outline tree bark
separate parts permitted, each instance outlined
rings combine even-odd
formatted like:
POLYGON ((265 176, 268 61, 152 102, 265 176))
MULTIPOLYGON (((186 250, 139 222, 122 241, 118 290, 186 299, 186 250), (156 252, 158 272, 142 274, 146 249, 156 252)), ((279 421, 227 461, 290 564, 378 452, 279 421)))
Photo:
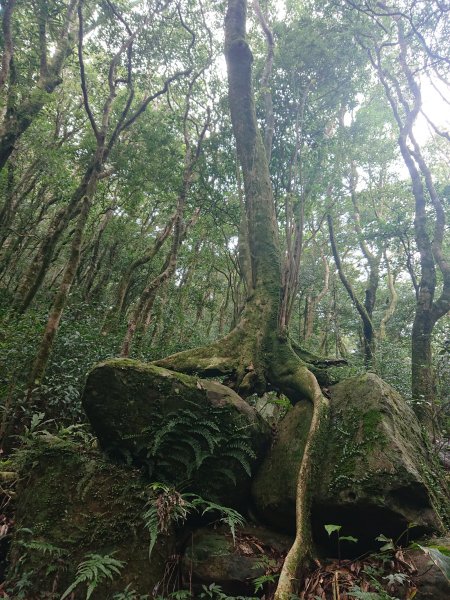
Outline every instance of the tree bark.
POLYGON ((311 552, 310 517, 310 490, 313 449, 327 419, 328 401, 322 394, 316 378, 294 351, 287 336, 278 327, 281 285, 281 258, 272 189, 265 146, 257 125, 251 75, 252 55, 246 39, 246 18, 247 2, 243 0, 229 0, 225 23, 225 51, 228 75, 229 104, 238 157, 242 169, 252 277, 251 290, 237 326, 225 337, 208 346, 179 353, 156 362, 155 364, 183 372, 210 375, 222 374, 229 378, 227 382, 244 396, 253 393, 264 393, 269 385, 283 392, 294 402, 304 399, 313 403, 313 419, 304 456, 299 469, 297 493, 297 529, 295 542, 284 564, 275 598, 279 600, 288 600, 294 591, 295 580, 311 552))
POLYGON ((30 399, 34 388, 40 385, 48 362, 48 360, 59 325, 63 311, 75 277, 79 262, 84 229, 88 218, 91 201, 89 197, 85 196, 82 201, 82 205, 72 240, 70 254, 65 269, 60 287, 54 299, 53 303, 39 351, 34 362, 30 376, 28 391, 28 399, 30 399))
POLYGON ((16 295, 16 308, 19 313, 24 313, 30 306, 43 281, 57 245, 68 224, 77 214, 83 199, 88 194, 91 198, 95 191, 104 159, 103 148, 99 148, 95 154, 81 182, 72 195, 67 205, 61 208, 53 218, 41 243, 30 264, 16 295))
MULTIPOLYGON (((332 216, 328 213, 327 217, 330 241, 333 255, 340 279, 342 283, 359 314, 362 322, 363 330, 364 357, 366 366, 371 367, 374 356, 374 349, 375 333, 371 317, 368 312, 365 305, 359 300, 350 282, 346 276, 344 271, 337 246, 334 231, 332 216)), ((366 293, 366 303, 368 302, 366 293)))
POLYGON ((413 128, 422 106, 422 99, 420 87, 416 79, 418 71, 413 71, 408 63, 408 50, 404 29, 404 22, 400 19, 390 16, 394 21, 397 37, 394 44, 397 51, 395 58, 399 67, 398 73, 394 73, 390 66, 392 56, 384 63, 381 47, 375 47, 373 51, 368 49, 369 57, 383 86, 399 130, 398 142, 403 159, 409 171, 415 203, 415 215, 414 222, 415 238, 420 257, 421 274, 418 282, 413 281, 416 291, 416 309, 412 332, 412 397, 416 400, 415 409, 420 419, 428 426, 432 426, 432 408, 435 401, 434 376, 432 360, 432 334, 435 324, 450 311, 450 263, 444 255, 444 239, 446 224, 446 219, 441 200, 434 186, 432 175, 414 135, 413 128), (437 267, 442 275, 442 286, 440 295, 436 300, 437 282, 437 267), (434 210, 434 220, 427 210, 427 195, 434 210), (429 234, 433 228, 432 240, 429 234))
POLYGON ((389 294, 389 302, 384 314, 380 322, 379 337, 382 340, 386 339, 386 326, 393 316, 396 310, 398 302, 398 296, 397 292, 395 288, 395 277, 392 272, 386 251, 384 255, 386 265, 387 273, 387 283, 389 294))

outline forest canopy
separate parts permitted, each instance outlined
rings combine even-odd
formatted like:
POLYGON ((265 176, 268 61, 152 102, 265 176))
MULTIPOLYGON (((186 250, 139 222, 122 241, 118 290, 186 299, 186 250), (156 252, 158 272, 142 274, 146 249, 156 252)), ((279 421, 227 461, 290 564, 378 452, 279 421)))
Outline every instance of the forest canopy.
POLYGON ((135 359, 199 378, 215 378, 252 404, 269 392, 292 404, 307 400, 314 411, 298 477, 297 538, 285 562, 276 598, 289 598, 289 582, 309 552, 308 493, 315 444, 329 420, 329 387, 341 380, 368 372, 376 374, 402 395, 437 448, 447 448, 450 430, 450 267, 448 222, 450 202, 450 4, 444 1, 396 0, 387 3, 362 0, 228 0, 2 0, 0 4, 2 56, 0 70, 0 441, 7 455, 37 416, 56 427, 87 423, 81 399, 87 375, 96 363, 110 359, 135 359))

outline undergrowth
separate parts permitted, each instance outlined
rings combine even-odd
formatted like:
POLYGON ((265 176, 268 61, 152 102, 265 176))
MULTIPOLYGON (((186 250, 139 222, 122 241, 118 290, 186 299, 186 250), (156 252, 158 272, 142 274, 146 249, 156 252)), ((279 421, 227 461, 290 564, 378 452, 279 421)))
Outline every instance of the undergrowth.
MULTIPOLYGON (((251 477, 252 462, 256 457, 251 445, 249 426, 244 422, 240 422, 235 418, 224 418, 224 412, 230 408, 207 405, 201 407, 201 413, 196 403, 186 400, 186 408, 181 408, 164 415, 155 411, 150 424, 137 435, 131 435, 127 437, 135 441, 137 453, 143 458, 149 478, 178 487, 186 487, 194 482, 198 485, 205 480, 211 486, 220 481, 227 480, 233 485, 237 484, 236 471, 239 470, 251 477)), ((125 456, 129 462, 131 457, 125 456)))

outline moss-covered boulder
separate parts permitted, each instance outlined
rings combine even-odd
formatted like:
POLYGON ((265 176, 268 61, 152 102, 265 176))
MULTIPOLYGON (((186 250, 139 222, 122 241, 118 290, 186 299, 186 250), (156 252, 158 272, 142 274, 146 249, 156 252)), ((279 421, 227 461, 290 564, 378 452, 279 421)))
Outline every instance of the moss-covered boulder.
MULTIPOLYGON (((374 546, 374 538, 382 533, 389 536, 398 536, 413 522, 416 527, 410 531, 418 535, 426 532, 442 530, 444 521, 448 518, 448 499, 444 481, 414 413, 401 396, 374 374, 370 373, 341 382, 331 388, 331 411, 329 428, 320 448, 316 448, 316 462, 313 504, 313 524, 316 541, 326 544, 329 539, 323 526, 328 523, 341 525, 343 534, 357 536, 360 545, 353 547, 355 551, 374 546)), ((269 524, 291 532, 295 526, 295 494, 297 474, 311 418, 311 407, 305 404, 297 404, 281 422, 275 444, 260 468, 253 485, 253 494, 259 514, 269 524)))
POLYGON ((200 379, 136 361, 118 359, 104 362, 93 369, 88 377, 83 397, 83 405, 102 448, 115 458, 121 458, 145 468, 150 479, 180 486, 222 504, 242 509, 248 500, 251 474, 264 454, 270 438, 270 429, 261 416, 230 388, 213 381, 200 379))
MULTIPOLYGON (((110 464, 96 451, 87 450, 81 446, 51 437, 50 441, 38 440, 21 453, 20 481, 17 493, 16 525, 9 555, 8 579, 5 588, 11 590, 11 597, 36 598, 59 597, 75 580, 78 565, 92 554, 111 557, 124 563, 113 576, 112 581, 108 578, 96 588, 94 597, 100 600, 111 599, 114 592, 122 592, 128 586, 140 594, 150 594, 154 589, 163 588, 167 562, 173 553, 174 543, 173 535, 160 536, 149 560, 149 532, 146 527, 144 516, 149 498, 145 483, 136 469, 110 464)), ((86 598, 86 584, 81 584, 76 588, 74 598, 86 598)))
POLYGON ((260 526, 248 525, 236 531, 234 540, 229 530, 224 528, 212 529, 205 528, 197 530, 189 540, 182 561, 182 577, 183 587, 198 590, 203 585, 208 586, 212 584, 219 585, 225 593, 234 595, 243 594, 254 596, 255 588, 255 580, 267 574, 277 574, 281 568, 284 559, 293 541, 290 537, 274 532, 260 526))
POLYGON ((278 426, 275 442, 262 464, 253 482, 252 491, 258 512, 266 523, 283 531, 293 533, 295 529, 295 500, 298 468, 301 462, 312 417, 312 404, 305 402, 300 402, 290 409, 278 426))

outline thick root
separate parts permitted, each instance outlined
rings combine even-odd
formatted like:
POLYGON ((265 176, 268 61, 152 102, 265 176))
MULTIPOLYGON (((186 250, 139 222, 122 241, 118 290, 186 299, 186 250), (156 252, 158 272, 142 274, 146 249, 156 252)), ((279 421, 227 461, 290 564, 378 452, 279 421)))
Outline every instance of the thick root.
POLYGON ((294 542, 284 562, 275 594, 275 600, 289 600, 294 593, 299 572, 311 556, 312 544, 310 521, 311 489, 311 477, 314 458, 314 449, 321 437, 323 429, 327 422, 329 402, 322 394, 320 387, 314 375, 304 367, 305 366, 300 365, 290 379, 285 376, 281 384, 284 388, 287 383, 289 392, 296 388, 304 398, 306 392, 313 405, 313 416, 303 457, 298 476, 296 498, 296 534, 294 542))
POLYGON ((154 362, 155 365, 188 374, 206 377, 226 377, 225 383, 234 389, 244 398, 253 393, 264 393, 266 389, 265 369, 256 359, 257 354, 254 350, 255 345, 250 336, 245 336, 240 328, 236 328, 227 336, 210 345, 178 353, 154 362))
POLYGON ((188 374, 195 374, 205 376, 214 376, 229 375, 233 373, 234 369, 234 358, 226 356, 220 355, 215 343, 213 345, 198 348, 177 353, 167 357, 153 362, 157 366, 188 374))

